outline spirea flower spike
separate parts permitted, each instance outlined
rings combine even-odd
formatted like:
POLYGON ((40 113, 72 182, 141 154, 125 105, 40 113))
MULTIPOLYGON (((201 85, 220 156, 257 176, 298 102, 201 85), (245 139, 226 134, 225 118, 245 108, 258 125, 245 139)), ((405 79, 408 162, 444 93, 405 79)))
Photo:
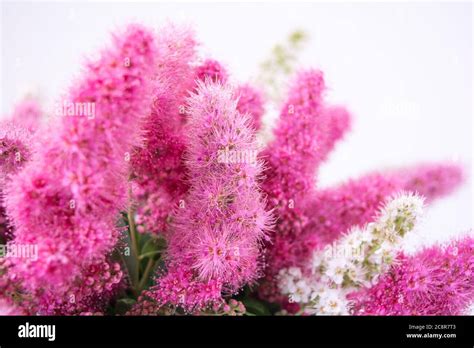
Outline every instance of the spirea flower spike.
POLYGON ((0 123, 0 241, 9 253, 0 259, 0 315, 257 315, 261 314, 346 315, 462 315, 473 300, 473 234, 408 255, 403 250, 402 238, 418 225, 421 209, 429 209, 430 202, 453 193, 469 176, 461 164, 447 161, 431 162, 371 172, 329 187, 320 187, 317 173, 353 126, 353 111, 347 106, 327 103, 327 91, 338 86, 329 86, 321 69, 302 69, 291 79, 282 105, 262 91, 270 90, 251 78, 245 84, 235 80, 230 63, 201 56, 201 44, 191 28, 168 23, 155 32, 136 23, 114 33, 112 41, 94 60, 88 60, 69 90, 56 101, 53 115, 31 95, 19 101, 7 121, 0 123), (275 125, 268 124, 275 106, 281 111, 275 125), (12 250, 31 250, 31 254, 12 258, 12 250), (273 129, 273 137, 267 137, 268 129, 273 129))

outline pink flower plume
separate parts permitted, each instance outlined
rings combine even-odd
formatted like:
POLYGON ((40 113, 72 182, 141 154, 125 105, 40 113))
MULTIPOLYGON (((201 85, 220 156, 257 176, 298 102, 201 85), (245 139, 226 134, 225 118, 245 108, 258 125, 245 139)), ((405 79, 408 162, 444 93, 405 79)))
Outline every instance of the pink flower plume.
POLYGON ((263 115, 265 111, 264 106, 264 101, 262 93, 260 91, 248 84, 244 84, 239 86, 236 90, 236 95, 238 98, 237 110, 242 114, 247 114, 251 115, 252 124, 251 125, 255 130, 259 130, 262 126, 261 121, 263 115))
POLYGON ((407 191, 416 192, 424 197, 428 202, 448 194, 461 184, 463 180, 463 170, 460 165, 448 163, 431 163, 384 172, 369 174, 358 179, 351 180, 341 185, 323 190, 317 192, 312 200, 308 205, 308 215, 312 217, 307 229, 308 233, 313 233, 319 236, 324 244, 332 242, 352 226, 361 226, 372 221, 377 210, 387 197, 399 191, 407 191))
MULTIPOLYGON (((185 207, 177 210, 172 233, 169 238, 168 259, 169 270, 175 269, 173 265, 179 265, 182 278, 176 277, 170 279, 183 279, 187 283, 176 286, 190 290, 181 293, 187 301, 173 303, 188 308, 203 304, 195 299, 201 297, 195 294, 191 296, 187 293, 197 289, 210 287, 229 293, 235 292, 247 283, 253 282, 260 276, 261 266, 261 244, 272 221, 269 212, 265 211, 265 205, 258 187, 257 179, 261 171, 261 163, 257 158, 258 150, 254 135, 249 128, 250 120, 236 110, 237 103, 233 89, 220 84, 200 83, 196 94, 192 95, 189 100, 189 118, 187 123, 188 149, 185 161, 191 188, 185 201, 185 207)), ((156 298, 159 294, 155 293, 155 299, 161 303, 172 301, 168 292, 165 298, 156 298)), ((166 283, 171 273, 157 280, 157 284, 166 283)))
POLYGON ((151 96, 151 84, 148 78, 153 70, 156 50, 153 36, 148 30, 137 25, 131 25, 124 32, 115 35, 111 46, 102 52, 100 60, 87 63, 83 78, 74 84, 65 101, 65 105, 89 105, 95 112, 88 114, 62 115, 57 129, 51 131, 45 142, 38 147, 38 153, 12 181, 7 190, 6 200, 7 210, 16 230, 13 245, 37 245, 39 254, 37 259, 24 259, 14 263, 12 270, 29 289, 53 288, 59 291, 70 283, 88 264, 104 257, 113 247, 117 241, 118 233, 115 223, 119 212, 126 204, 127 180, 127 156, 140 139, 140 126, 143 115, 147 114, 151 96))
POLYGON ((284 104, 275 131, 275 139, 270 143, 261 156, 267 163, 266 178, 262 186, 268 197, 268 206, 275 209, 277 220, 275 231, 271 233, 272 243, 266 244, 266 279, 261 289, 262 296, 267 297, 274 292, 278 292, 275 285, 275 277, 279 270, 293 260, 285 259, 288 253, 299 252, 291 247, 302 232, 308 220, 303 211, 304 198, 314 190, 315 174, 316 169, 321 160, 317 138, 318 130, 318 123, 321 119, 322 111, 322 94, 324 90, 324 82, 322 72, 315 70, 308 70, 298 74, 290 89, 287 100, 284 104), (265 289, 266 284, 272 284, 269 289, 265 289))
POLYGON ((195 72, 196 76, 195 79, 205 82, 207 80, 214 82, 218 82, 223 84, 227 82, 229 76, 227 71, 225 67, 221 63, 216 60, 212 59, 206 59, 203 63, 199 65, 195 68, 195 72))
POLYGON ((474 299, 474 240, 471 235, 452 242, 445 246, 434 246, 427 248, 412 256, 408 256, 401 254, 395 264, 391 268, 388 273, 382 276, 375 285, 370 288, 362 290, 349 296, 353 300, 354 313, 360 315, 459 315, 463 313, 474 299))
POLYGON ((185 169, 182 160, 185 147, 182 125, 185 114, 185 100, 194 85, 194 69, 192 65, 195 59, 197 44, 192 31, 186 28, 167 25, 159 31, 157 39, 158 55, 155 72, 152 106, 145 119, 144 132, 144 140, 142 146, 136 148, 132 158, 132 168, 135 179, 141 191, 136 193, 139 205, 138 212, 144 230, 155 234, 166 231, 168 227, 168 214, 162 212, 176 205, 188 189, 184 173, 185 169), (158 200, 156 195, 160 196, 158 200))
POLYGON ((254 136, 248 127, 250 120, 237 112, 233 89, 217 84, 200 84, 197 93, 189 99, 188 141, 189 145, 186 161, 191 186, 184 209, 179 209, 176 215, 176 229, 170 241, 169 256, 172 260, 190 259, 198 277, 204 280, 215 279, 219 280, 232 291, 255 279, 257 275, 260 244, 270 223, 270 215, 265 210, 256 179, 261 171, 261 164, 256 157, 258 149, 254 136))

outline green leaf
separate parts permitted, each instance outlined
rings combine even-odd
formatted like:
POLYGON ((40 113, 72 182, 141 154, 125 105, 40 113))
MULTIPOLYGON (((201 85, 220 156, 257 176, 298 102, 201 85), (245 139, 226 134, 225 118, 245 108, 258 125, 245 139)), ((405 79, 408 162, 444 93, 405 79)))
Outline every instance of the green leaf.
POLYGON ((270 310, 266 307, 264 303, 257 300, 253 298, 246 298, 242 301, 245 306, 247 311, 247 315, 267 316, 271 314, 270 310))
POLYGON ((140 260, 142 260, 149 257, 153 257, 157 260, 159 258, 154 256, 159 255, 165 250, 166 246, 166 241, 162 238, 157 238, 149 237, 143 245, 140 251, 140 257, 139 255, 140 260))
POLYGON ((132 307, 136 302, 137 301, 131 298, 122 298, 117 301, 114 310, 115 308, 115 314, 118 315, 123 315, 131 309, 132 307))
POLYGON ((131 246, 131 240, 128 234, 125 238, 126 240, 126 248, 128 248, 129 255, 125 255, 124 250, 120 250, 117 252, 121 253, 125 262, 129 276, 133 283, 133 279, 137 280, 139 276, 137 273, 138 268, 137 266, 138 260, 134 257, 131 246))
POLYGON ((153 256, 161 254, 163 250, 154 250, 145 253, 142 253, 139 257, 140 260, 144 260, 142 259, 153 257, 153 256))

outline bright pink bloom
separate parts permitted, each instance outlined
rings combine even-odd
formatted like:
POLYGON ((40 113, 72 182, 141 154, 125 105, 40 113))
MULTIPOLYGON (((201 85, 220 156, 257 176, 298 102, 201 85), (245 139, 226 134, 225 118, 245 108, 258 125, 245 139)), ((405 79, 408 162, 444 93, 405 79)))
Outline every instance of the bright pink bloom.
POLYGON ((311 221, 306 230, 310 234, 315 234, 319 236, 323 244, 330 243, 353 226, 361 226, 372 221, 381 204, 385 201, 387 197, 399 191, 407 191, 416 192, 423 196, 428 202, 445 195, 454 190, 463 180, 463 168, 459 165, 447 163, 433 163, 420 165, 387 172, 372 173, 355 180, 351 180, 341 185, 317 192, 308 207, 308 216, 312 216, 311 221))
POLYGON ((309 70, 298 74, 290 89, 288 98, 283 106, 275 132, 275 139, 270 143, 261 156, 267 163, 266 178, 262 186, 268 197, 268 204, 270 208, 274 208, 278 218, 275 231, 271 234, 272 242, 266 245, 266 283, 274 284, 267 290, 265 283, 261 290, 264 297, 268 297, 272 292, 278 292, 275 282, 275 276, 281 268, 286 267, 286 263, 293 263, 292 259, 285 259, 289 252, 301 252, 288 249, 302 232, 309 219, 304 214, 303 206, 305 197, 313 192, 316 169, 321 160, 319 151, 318 132, 318 122, 321 118, 322 110, 322 94, 324 90, 324 82, 322 72, 315 70, 309 70))
MULTIPOLYGON (((293 208, 288 207, 292 199, 297 211, 300 203, 299 199, 313 189, 315 170, 320 161, 319 146, 317 139, 318 123, 320 119, 322 106, 322 95, 324 88, 324 82, 322 72, 314 70, 300 72, 290 89, 288 98, 283 106, 278 123, 275 130, 275 140, 269 144, 262 157, 268 162, 267 176, 263 187, 269 197, 271 206, 277 206, 282 214, 295 215, 293 208)), ((293 225, 294 233, 298 233, 298 227, 293 225)))
POLYGON ((172 214, 173 208, 176 204, 173 197, 161 187, 151 186, 147 186, 143 200, 139 207, 135 218, 135 222, 137 225, 138 232, 143 233, 147 233, 166 236, 169 229, 169 225, 172 220, 172 214))
POLYGON ((319 143, 319 154, 322 161, 326 160, 329 154, 334 148, 337 142, 342 139, 345 134, 351 129, 351 115, 344 107, 338 106, 327 106, 325 105, 322 110, 321 120, 318 124, 318 133, 316 134, 316 138, 319 143))
POLYGON ((167 215, 163 210, 171 211, 187 191, 188 187, 185 177, 185 170, 182 159, 185 148, 184 137, 181 129, 185 114, 185 99, 194 86, 194 69, 192 65, 196 55, 196 43, 193 32, 187 29, 169 25, 160 30, 157 37, 158 55, 155 71, 152 107, 145 120, 144 131, 144 141, 142 146, 138 147, 132 157, 132 169, 141 192, 134 192, 139 204, 138 212, 139 216, 145 217, 142 221, 142 230, 153 233, 164 232, 168 226, 167 215), (157 193, 162 196, 157 200, 157 193), (145 219, 150 215, 151 219, 145 219), (152 220, 158 219, 156 223, 152 220))
POLYGON ((461 185, 465 179, 465 173, 462 165, 455 163, 445 162, 447 163, 426 163, 417 165, 413 167, 404 168, 387 173, 387 175, 392 176, 394 181, 401 180, 402 189, 416 192, 425 197, 428 202, 441 197, 448 195, 461 185))
POLYGON ((349 296, 353 301, 354 313, 358 315, 459 315, 463 313, 474 299, 474 238, 470 236, 453 242, 444 247, 440 246, 429 247, 412 256, 400 255, 398 260, 391 268, 389 272, 381 277, 377 284, 368 289, 362 290, 349 296))
POLYGON ((10 121, 0 122, 0 166, 0 237, 10 237, 10 228, 7 217, 3 200, 4 192, 4 187, 8 181, 22 169, 26 162, 30 160, 33 154, 32 143, 32 133, 28 130, 10 121))
POLYGON ((153 71, 156 52, 153 35, 141 26, 129 26, 125 32, 114 36, 113 46, 103 51, 100 59, 87 65, 84 77, 73 86, 66 101, 70 105, 93 105, 94 114, 61 117, 58 129, 51 131, 47 140, 38 149, 37 155, 12 181, 6 192, 7 212, 14 222, 15 238, 12 243, 19 244, 37 245, 39 254, 37 259, 27 258, 14 263, 12 270, 29 289, 50 288, 59 291, 66 286, 90 263, 104 258, 117 242, 118 232, 115 226, 118 212, 126 206, 127 180, 127 155, 140 138, 139 126, 143 116, 147 113, 151 97, 149 76, 153 71))
POLYGON ((267 179, 262 186, 268 195, 270 208, 276 207, 279 219, 276 230, 272 235, 272 244, 267 246, 267 259, 266 280, 260 288, 261 297, 271 300, 277 300, 279 292, 275 285, 275 276, 281 268, 296 267, 304 267, 315 249, 330 243, 353 226, 361 226, 372 221, 377 211, 386 198, 401 190, 418 192, 426 197, 428 201, 450 192, 463 180, 461 166, 449 164, 428 164, 386 173, 376 173, 330 188, 319 191, 315 190, 315 176, 318 168, 338 141, 350 127, 350 115, 343 107, 329 107, 322 104, 321 97, 323 83, 321 73, 311 71, 299 75, 290 92, 290 96, 283 108, 275 133, 276 137, 264 152, 262 157, 268 161, 267 179))
POLYGON ((90 313, 98 314, 103 313, 110 300, 115 296, 123 284, 123 273, 119 263, 107 261, 99 261, 87 266, 87 268, 81 273, 61 296, 54 292, 43 291, 39 290, 35 295, 36 308, 35 312, 40 315, 84 315, 90 313))
POLYGON ((10 234, 10 228, 8 220, 4 206, 0 202, 0 238, 9 238, 10 234))
POLYGON ((275 235, 273 248, 275 252, 273 266, 275 271, 287 267, 304 267, 315 249, 332 242, 352 227, 357 226, 361 227, 367 223, 372 222, 378 210, 388 197, 400 191, 415 191, 423 195, 428 202, 450 192, 462 182, 462 167, 454 164, 425 164, 386 173, 372 173, 357 179, 351 180, 338 186, 318 191, 314 194, 312 200, 308 200, 305 210, 305 215, 308 219, 301 235, 297 237, 285 235, 275 235))
POLYGON ((159 117, 167 120, 169 124, 175 125, 182 121, 184 114, 183 110, 180 106, 184 106, 185 99, 194 86, 194 63, 196 59, 196 51, 198 44, 192 29, 182 26, 178 26, 171 24, 167 24, 159 29, 156 36, 157 55, 153 73, 155 82, 153 93, 153 106, 151 112, 146 119, 146 131, 152 131, 151 126, 152 119, 159 117))
POLYGON ((1 122, 0 125, 1 128, 0 133, 0 191, 7 178, 8 177, 15 174, 23 167, 25 163, 31 159, 32 153, 32 148, 31 133, 26 129, 17 125, 12 122, 1 122))
POLYGON ((219 82, 223 84, 227 82, 228 78, 228 74, 226 68, 217 61, 213 59, 206 59, 201 65, 197 66, 195 72, 196 76, 195 79, 201 81, 206 82, 208 79, 213 82, 219 82))
MULTIPOLYGON (((0 198, 5 197, 8 219, 0 200, 0 243, 7 241, 9 247, 33 245, 38 247, 38 258, 10 258, 0 261, 0 314, 34 314, 81 315, 102 314, 124 284, 121 267, 109 259, 121 232, 117 226, 120 211, 135 206, 138 232, 164 235, 168 243, 164 268, 159 270, 155 285, 143 293, 129 314, 242 314, 245 310, 242 304, 226 298, 238 292, 244 285, 253 283, 266 272, 258 293, 267 300, 280 302, 292 314, 300 308, 280 295, 275 278, 281 269, 291 267, 305 268, 316 249, 332 242, 350 229, 373 221, 381 205, 398 191, 416 191, 429 201, 449 193, 465 179, 462 168, 455 164, 425 164, 409 168, 373 173, 330 188, 318 189, 316 183, 317 172, 336 144, 351 127, 351 116, 344 107, 327 105, 324 100, 325 83, 321 71, 307 70, 298 74, 283 105, 273 140, 259 158, 254 130, 260 129, 264 108, 263 94, 246 83, 234 89, 226 86, 230 78, 225 66, 210 58, 197 66, 196 41, 191 30, 168 25, 155 36, 140 26, 132 26, 114 37, 114 44, 95 62, 88 62, 83 78, 77 81, 59 106, 72 107, 49 130, 37 131, 42 112, 36 99, 26 98, 17 104, 10 125, 0 124, 0 198), (4 239, 7 222, 13 239, 4 239), (277 222, 275 230, 271 232, 274 211, 277 222), (264 196, 258 188, 262 180, 264 196)), ((460 314, 473 299, 474 242, 471 236, 443 248, 431 247, 414 256, 401 255, 388 274, 381 274, 377 284, 351 295, 355 314, 460 314)))
POLYGON ((10 228, 3 201, 3 194, 4 186, 11 176, 16 174, 32 156, 34 149, 34 132, 38 129, 42 111, 37 100, 30 97, 26 97, 15 105, 12 115, 5 121, 0 121, 0 237, 9 237, 10 228))
POLYGON ((222 283, 218 280, 199 281, 195 276, 194 273, 187 263, 181 263, 178 265, 170 266, 166 274, 158 278, 156 284, 148 290, 144 291, 139 298, 136 304, 128 314, 131 315, 151 315, 166 314, 167 305, 171 305, 180 307, 187 313, 196 313, 210 307, 214 304, 222 302, 222 283))
MULTIPOLYGON (((263 98, 262 94, 255 88, 248 84, 244 84, 237 87, 235 91, 235 95, 238 99, 237 110, 242 114, 249 114, 253 122, 252 122, 251 126, 256 130, 260 129, 261 125, 261 119, 264 113, 263 98)), ((204 82, 208 79, 214 82, 226 83, 229 78, 227 71, 223 65, 217 61, 212 59, 207 59, 200 65, 196 67, 196 80, 204 82)))
POLYGON ((9 271, 10 265, 9 258, 4 257, 0 259, 0 303, 3 303, 5 312, 12 311, 10 315, 35 315, 35 311, 33 301, 35 300, 31 294, 24 296, 24 292, 21 283, 9 271))
POLYGON ((102 314, 112 299, 124 285, 123 273, 119 263, 114 262, 107 260, 104 261, 100 260, 87 265, 67 288, 59 291, 53 288, 39 288, 33 291, 28 291, 15 273, 11 271, 11 266, 13 265, 12 258, 5 258, 0 264, 0 293, 12 303, 9 299, 17 299, 16 309, 21 310, 22 314, 27 315, 84 315, 87 313, 102 314))
POLYGON ((261 171, 261 162, 256 159, 258 150, 254 135, 248 127, 250 120, 236 110, 237 102, 234 97, 234 90, 219 84, 199 84, 197 93, 189 99, 189 117, 186 134, 189 145, 186 160, 191 188, 185 201, 185 206, 177 210, 173 230, 169 240, 168 263, 175 265, 188 265, 193 275, 192 280, 201 283, 218 285, 226 292, 233 293, 247 283, 255 281, 260 274, 261 262, 260 253, 261 243, 271 223, 270 213, 265 210, 265 203, 262 199, 256 180, 261 171))
POLYGON ((236 95, 238 98, 237 110, 242 114, 247 114, 251 115, 252 121, 251 125, 255 130, 259 130, 261 127, 261 120, 263 115, 265 111, 264 106, 264 102, 262 94, 256 89, 248 84, 240 85, 236 90, 236 95))

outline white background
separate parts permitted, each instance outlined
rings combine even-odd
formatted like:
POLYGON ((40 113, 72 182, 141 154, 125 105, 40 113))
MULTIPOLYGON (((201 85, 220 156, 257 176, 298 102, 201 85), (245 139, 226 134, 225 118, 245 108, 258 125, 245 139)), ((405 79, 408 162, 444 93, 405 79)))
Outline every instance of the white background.
POLYGON ((302 66, 318 67, 324 71, 329 89, 327 96, 332 102, 345 104, 353 113, 355 120, 351 134, 337 148, 321 171, 320 184, 327 185, 376 169, 410 164, 418 161, 456 159, 466 164, 469 181, 452 196, 434 204, 427 210, 424 223, 406 244, 409 250, 468 231, 472 226, 472 7, 471 3, 363 3, 359 2, 254 4, 240 3, 93 3, 58 2, 54 3, 19 3, 3 2, 1 8, 1 112, 4 116, 26 91, 37 91, 47 106, 65 90, 80 70, 81 62, 85 54, 90 54, 107 42, 110 32, 131 21, 139 21, 155 28, 170 20, 193 25, 202 44, 201 51, 206 56, 212 56, 226 63, 236 80, 250 80, 256 75, 260 62, 266 58, 274 44, 281 41, 296 28, 304 29, 312 37, 302 56, 302 66))

